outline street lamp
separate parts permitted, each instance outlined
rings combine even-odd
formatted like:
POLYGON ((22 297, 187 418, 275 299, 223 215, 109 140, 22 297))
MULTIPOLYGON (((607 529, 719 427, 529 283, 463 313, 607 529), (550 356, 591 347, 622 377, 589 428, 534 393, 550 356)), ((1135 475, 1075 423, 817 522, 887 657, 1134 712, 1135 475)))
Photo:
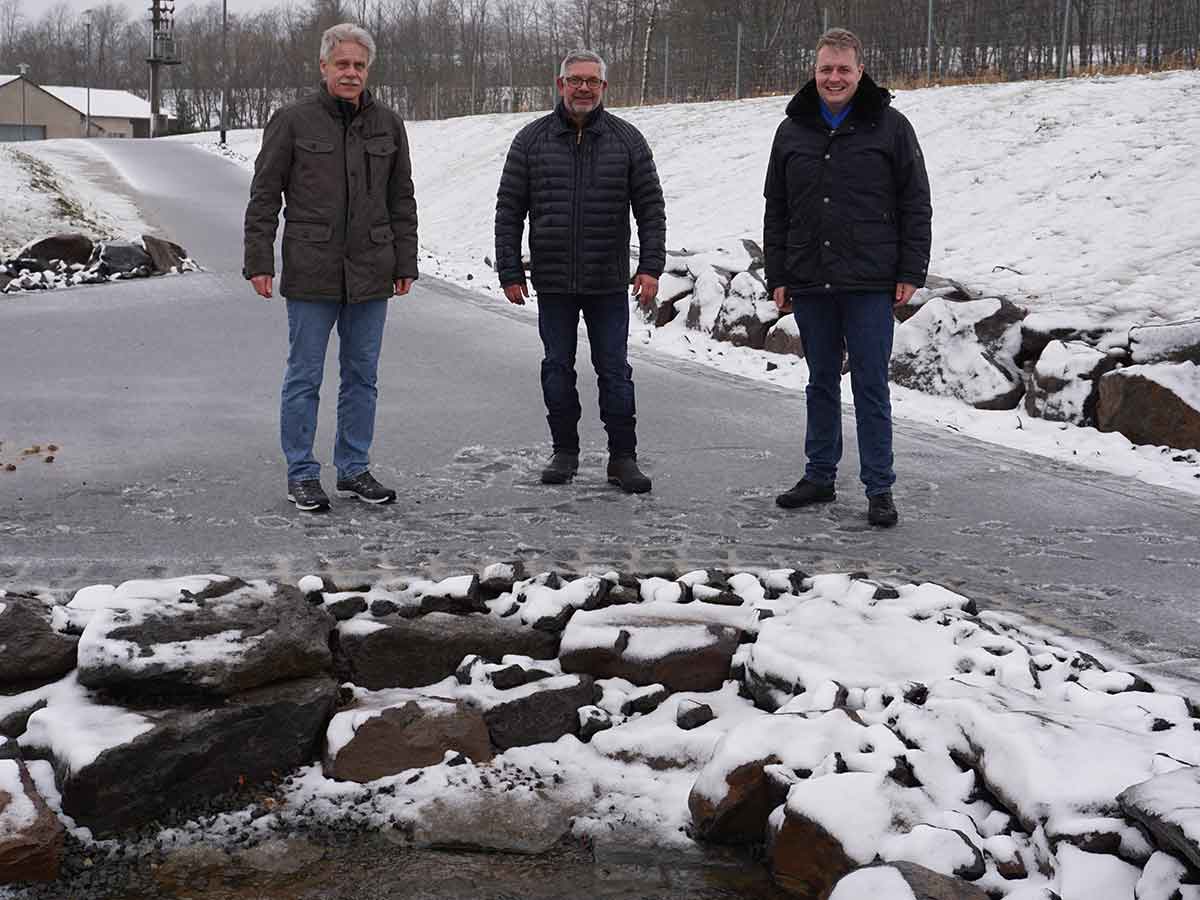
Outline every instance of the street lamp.
POLYGON ((86 36, 85 49, 85 89, 86 93, 85 138, 91 138, 90 98, 91 66, 90 48, 92 25, 92 11, 90 8, 83 11, 83 18, 86 36))
POLYGON ((21 141, 26 141, 26 75, 31 65, 24 63, 19 63, 18 67, 22 82, 21 89, 22 123, 21 121, 21 141))
POLYGON ((222 46, 221 69, 221 111, 220 134, 220 143, 223 147, 226 143, 228 92, 227 65, 227 0, 222 0, 222 46))

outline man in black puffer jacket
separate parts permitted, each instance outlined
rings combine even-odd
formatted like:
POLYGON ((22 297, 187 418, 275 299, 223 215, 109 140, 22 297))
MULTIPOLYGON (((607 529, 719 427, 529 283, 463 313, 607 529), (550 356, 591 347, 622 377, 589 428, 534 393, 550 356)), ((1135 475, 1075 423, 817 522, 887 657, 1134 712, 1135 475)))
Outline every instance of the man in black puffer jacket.
POLYGON ((650 147, 635 127, 603 109, 606 63, 592 51, 576 50, 563 61, 557 82, 561 98, 554 111, 522 128, 511 144, 499 186, 495 221, 496 267, 507 300, 521 306, 528 295, 521 250, 526 215, 530 222, 529 240, 533 286, 538 294, 539 331, 544 346, 541 379, 554 453, 542 474, 542 483, 559 484, 569 482, 578 470, 580 405, 576 385, 575 361, 579 315, 583 313, 598 381, 600 414, 608 435, 608 480, 630 493, 649 492, 652 482, 637 468, 634 389, 627 351, 630 271, 630 209, 637 220, 640 254, 632 292, 644 305, 653 301, 665 263, 665 207, 650 147))
POLYGON ((849 31, 833 28, 818 40, 815 77, 794 96, 774 139, 765 186, 764 244, 768 287, 780 311, 793 308, 809 368, 804 478, 775 499, 782 508, 793 508, 835 499, 834 483, 842 449, 840 390, 843 350, 848 354, 857 423, 861 476, 868 499, 868 522, 887 528, 899 521, 891 490, 895 481, 888 374, 894 328, 893 305, 903 305, 925 283, 931 244, 930 192, 923 156, 910 122, 890 106, 891 96, 864 73, 861 41, 849 31))

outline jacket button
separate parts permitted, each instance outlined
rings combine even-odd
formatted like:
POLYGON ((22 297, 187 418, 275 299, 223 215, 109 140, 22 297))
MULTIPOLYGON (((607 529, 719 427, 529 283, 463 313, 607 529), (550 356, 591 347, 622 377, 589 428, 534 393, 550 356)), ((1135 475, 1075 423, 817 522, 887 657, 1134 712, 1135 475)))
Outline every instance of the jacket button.
POLYGON ((828 290, 831 289, 831 285, 830 283, 826 283, 824 288, 828 290))
POLYGON ((830 241, 828 240, 826 240, 823 242, 825 247, 829 247, 830 245, 830 241))
POLYGON ((823 202, 827 204, 830 202, 830 198, 827 196, 823 198, 823 202))
POLYGON ((831 154, 828 153, 823 157, 827 160, 831 159, 831 154))

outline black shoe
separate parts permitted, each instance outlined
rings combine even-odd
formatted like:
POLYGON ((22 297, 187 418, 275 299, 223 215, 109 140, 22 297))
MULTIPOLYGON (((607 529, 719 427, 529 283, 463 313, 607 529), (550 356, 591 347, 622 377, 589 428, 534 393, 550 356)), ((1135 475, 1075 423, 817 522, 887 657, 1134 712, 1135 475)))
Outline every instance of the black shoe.
POLYGON ((836 499, 836 491, 833 484, 819 484, 803 478, 790 489, 776 496, 775 501, 778 506, 788 509, 797 508, 817 503, 831 502, 836 499))
POLYGON ((868 497, 868 521, 871 526, 892 527, 898 523, 898 513, 893 501, 892 492, 886 492, 868 497))
POLYGON ((384 487, 375 480, 368 470, 347 479, 338 479, 336 486, 339 496, 354 497, 373 504, 386 504, 395 501, 397 495, 395 491, 384 487))
POLYGON ((651 479, 640 471, 635 457, 627 456, 610 458, 607 467, 607 479, 610 484, 619 485, 625 493, 642 493, 649 492, 652 487, 651 479))
POLYGON ((578 471, 579 459, 579 454, 566 451, 555 451, 551 459, 543 469, 541 473, 541 483, 546 484, 564 484, 571 481, 578 471))
POLYGON ((320 511, 330 509, 330 500, 322 488, 319 480, 314 479, 296 482, 288 482, 287 489, 288 500, 293 502, 300 511, 320 511))

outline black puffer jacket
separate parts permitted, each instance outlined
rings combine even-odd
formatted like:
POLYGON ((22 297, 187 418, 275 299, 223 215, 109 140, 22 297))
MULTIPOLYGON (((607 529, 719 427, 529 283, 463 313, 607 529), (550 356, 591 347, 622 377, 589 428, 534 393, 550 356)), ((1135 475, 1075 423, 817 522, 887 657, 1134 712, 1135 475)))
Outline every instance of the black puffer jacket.
POLYGON ((560 102, 553 112, 530 123, 516 135, 508 154, 499 186, 495 222, 496 262, 500 283, 505 286, 525 282, 521 256, 524 221, 528 214, 533 286, 540 293, 594 294, 624 292, 630 282, 630 208, 637 220, 640 255, 637 271, 659 278, 665 265, 665 204, 652 154, 643 136, 634 126, 598 107, 578 132, 560 102))
POLYGON ((774 138, 765 186, 764 244, 768 288, 787 286, 793 295, 854 291, 893 291, 899 281, 924 286, 932 241, 930 191, 923 155, 910 122, 890 105, 891 96, 864 73, 854 96, 852 113, 833 131, 821 116, 815 81, 811 81, 792 98, 774 138))

